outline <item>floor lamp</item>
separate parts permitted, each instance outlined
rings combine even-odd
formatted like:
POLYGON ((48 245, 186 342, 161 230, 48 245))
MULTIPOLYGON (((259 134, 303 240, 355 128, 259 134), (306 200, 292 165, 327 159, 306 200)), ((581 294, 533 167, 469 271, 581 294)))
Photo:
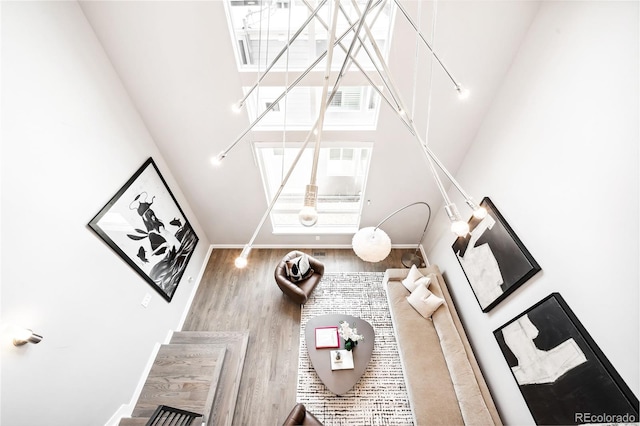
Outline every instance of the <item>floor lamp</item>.
POLYGON ((354 236, 352 240, 352 247, 357 256, 363 260, 369 262, 378 262, 385 259, 389 254, 391 250, 391 241, 389 236, 379 227, 389 219, 398 213, 412 206, 422 204, 428 208, 428 214, 426 224, 414 252, 412 253, 405 253, 402 257, 402 264, 406 267, 410 267, 415 264, 418 268, 422 265, 423 259, 417 255, 420 245, 426 233, 431 217, 431 207, 425 202, 420 201, 409 204, 398 209, 387 216, 374 227, 366 227, 359 230, 354 236))

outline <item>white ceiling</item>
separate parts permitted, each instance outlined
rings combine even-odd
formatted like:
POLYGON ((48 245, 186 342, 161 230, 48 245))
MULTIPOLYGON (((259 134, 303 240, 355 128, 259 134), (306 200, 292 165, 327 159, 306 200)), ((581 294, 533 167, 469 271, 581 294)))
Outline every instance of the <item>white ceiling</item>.
MULTIPOLYGON (((79 3, 144 121, 211 242, 220 245, 244 245, 253 233, 267 206, 259 171, 255 165, 250 143, 266 136, 256 132, 245 137, 231 152, 220 169, 212 167, 209 159, 228 146, 249 124, 246 113, 235 115, 229 107, 242 97, 243 78, 237 70, 222 0, 210 1, 88 1, 79 3)), ((444 1, 437 2, 435 50, 452 73, 472 94, 466 101, 460 101, 443 71, 434 65, 429 136, 430 147, 453 174, 458 168, 538 9, 538 1, 444 1)), ((414 201, 425 200, 435 209, 442 208, 442 200, 427 168, 425 157, 418 145, 390 108, 382 104, 377 131, 367 132, 366 137, 375 144, 365 198, 371 202, 365 205, 362 216, 362 226, 374 225, 393 210, 414 201)), ((407 104, 412 105, 414 87, 415 32, 398 12, 388 64, 407 104)), ((424 211, 416 208, 401 219, 389 221, 385 228, 395 244, 415 244, 424 225, 424 211)), ((268 220, 256 240, 256 245, 275 245, 348 244, 352 236, 292 236, 272 235, 268 220)), ((424 135, 427 106, 428 56, 422 48, 417 74, 422 82, 416 89, 416 121, 424 135)), ((421 4, 422 18, 418 17, 418 1, 403 1, 415 20, 421 22, 424 34, 431 37, 434 3, 425 1, 421 4)), ((327 138, 341 140, 340 131, 324 132, 327 138)), ((465 206, 459 206, 464 217, 470 215, 465 206)))

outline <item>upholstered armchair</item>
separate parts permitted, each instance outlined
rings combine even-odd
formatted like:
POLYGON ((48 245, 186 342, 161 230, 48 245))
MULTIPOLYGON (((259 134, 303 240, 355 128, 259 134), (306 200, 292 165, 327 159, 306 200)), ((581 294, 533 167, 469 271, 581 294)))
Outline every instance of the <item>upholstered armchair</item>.
POLYGON ((301 403, 297 403, 283 424, 283 426, 309 425, 314 426, 322 426, 322 423, 312 414, 306 410, 305 406, 301 403))
POLYGON ((286 262, 306 254, 300 251, 294 250, 285 255, 276 268, 274 273, 275 281, 282 291, 295 302, 299 304, 304 304, 313 290, 319 282, 324 273, 324 264, 311 256, 307 255, 310 267, 314 270, 313 274, 307 278, 295 283, 289 276, 287 271, 286 262))

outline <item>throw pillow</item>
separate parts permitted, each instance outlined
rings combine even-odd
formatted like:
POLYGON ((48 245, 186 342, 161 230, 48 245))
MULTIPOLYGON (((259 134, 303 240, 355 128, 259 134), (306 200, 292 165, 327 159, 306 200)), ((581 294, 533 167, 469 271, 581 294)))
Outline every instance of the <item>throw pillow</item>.
POLYGON ((315 272, 310 266, 307 254, 304 254, 300 256, 292 259, 285 262, 286 266, 286 271, 289 278, 292 282, 299 282, 308 278, 315 272))
POLYGON ((411 306, 425 318, 430 318, 435 311, 444 303, 444 300, 430 292, 424 284, 420 284, 407 298, 407 300, 411 306))
POLYGON ((416 280, 417 280, 423 277, 423 276, 417 268, 416 265, 412 265, 407 276, 403 281, 402 279, 402 284, 411 292, 413 292, 418 284, 415 284, 416 280))
POLYGON ((430 275, 419 278, 413 283, 414 287, 414 291, 420 284, 424 284, 424 286, 428 288, 432 281, 432 274, 430 274, 430 275))

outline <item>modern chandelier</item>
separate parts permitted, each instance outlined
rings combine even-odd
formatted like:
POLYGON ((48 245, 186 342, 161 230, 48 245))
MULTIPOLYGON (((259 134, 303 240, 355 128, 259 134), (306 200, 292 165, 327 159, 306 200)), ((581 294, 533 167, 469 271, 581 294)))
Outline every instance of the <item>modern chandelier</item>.
MULTIPOLYGON (((475 203, 473 199, 461 186, 434 153, 420 134, 404 103, 391 74, 385 58, 371 30, 380 13, 388 4, 396 7, 415 31, 419 39, 428 49, 433 59, 445 73, 459 97, 464 98, 469 93, 452 75, 399 0, 367 0, 363 10, 360 6, 364 1, 352 0, 319 0, 315 8, 306 0, 301 0, 309 11, 309 15, 295 32, 291 34, 286 43, 260 75, 257 81, 233 107, 236 111, 246 106, 248 97, 257 89, 276 64, 310 23, 314 20, 327 30, 328 37, 327 48, 267 106, 231 144, 212 159, 212 163, 219 164, 239 142, 303 80, 322 60, 326 60, 323 85, 318 116, 269 205, 250 240, 244 247, 235 264, 239 269, 247 265, 247 259, 256 238, 311 139, 315 139, 313 160, 310 179, 305 191, 304 202, 299 214, 300 223, 305 226, 315 226, 318 217, 317 208, 318 187, 316 180, 319 153, 326 111, 335 96, 345 74, 351 67, 355 67, 381 99, 391 108, 413 136, 425 155, 430 170, 444 201, 445 211, 451 223, 451 229, 457 236, 465 236, 469 231, 468 224, 462 218, 455 204, 451 201, 441 180, 439 172, 443 174, 460 193, 477 218, 486 217, 486 210, 475 203), (329 93, 329 88, 333 53, 336 46, 345 52, 345 58, 329 93), (363 50, 373 66, 374 78, 358 61, 357 54, 363 50), (331 21, 328 25, 319 13, 326 4, 331 8, 331 21), (339 15, 347 22, 347 29, 337 35, 339 15), (350 4, 352 13, 347 13, 344 4, 350 4), (350 35, 352 39, 348 45, 342 42, 350 35), (374 81, 375 77, 381 81, 382 89, 374 81)), ((261 6, 274 0, 255 0, 261 6)), ((409 206, 405 206, 384 219, 381 223, 394 214, 409 206)), ((275 0, 288 3, 296 0, 275 0)))

